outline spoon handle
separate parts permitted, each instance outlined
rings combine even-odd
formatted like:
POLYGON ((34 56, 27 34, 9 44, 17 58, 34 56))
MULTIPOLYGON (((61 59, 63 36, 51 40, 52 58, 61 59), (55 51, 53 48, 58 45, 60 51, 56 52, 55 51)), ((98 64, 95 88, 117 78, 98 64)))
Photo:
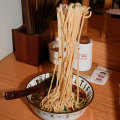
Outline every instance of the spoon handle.
POLYGON ((98 13, 101 14, 102 13, 106 13, 116 15, 120 15, 120 9, 110 9, 106 10, 102 9, 92 9, 93 14, 94 13, 98 13))
POLYGON ((107 13, 115 15, 120 15, 120 9, 108 9, 110 10, 106 10, 106 14, 107 13))
POLYGON ((24 97, 28 95, 32 94, 38 91, 42 90, 46 87, 49 86, 51 81, 52 77, 50 77, 44 80, 48 83, 47 84, 43 82, 45 81, 43 81, 41 82, 36 85, 22 90, 12 91, 5 92, 4 96, 5 100, 10 100, 19 98, 24 97))
POLYGON ((7 100, 9 100, 19 98, 24 97, 31 94, 35 92, 37 92, 39 85, 36 85, 36 86, 28 88, 23 90, 13 91, 5 92, 4 98, 7 100))

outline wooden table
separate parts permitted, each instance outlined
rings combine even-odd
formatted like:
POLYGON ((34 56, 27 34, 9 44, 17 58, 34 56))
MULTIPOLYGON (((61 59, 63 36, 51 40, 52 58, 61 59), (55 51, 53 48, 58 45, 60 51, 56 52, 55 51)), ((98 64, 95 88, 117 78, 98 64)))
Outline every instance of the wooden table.
MULTIPOLYGON (((39 68, 26 64, 16 61, 15 58, 14 54, 11 54, 0 62, 0 95, 1 93, 0 100, 0 120, 40 120, 31 110, 29 107, 29 105, 25 98, 18 99, 14 100, 7 101, 3 99, 2 94, 3 96, 4 91, 14 90, 21 89, 25 88, 26 84, 34 77, 39 74, 44 72, 48 72, 52 71, 52 66, 48 64, 43 63, 45 64, 39 66, 39 68)), ((107 83, 103 86, 98 85, 91 83, 94 89, 95 95, 93 101, 87 109, 83 116, 78 119, 79 120, 119 120, 120 118, 120 72, 114 71, 107 83)))

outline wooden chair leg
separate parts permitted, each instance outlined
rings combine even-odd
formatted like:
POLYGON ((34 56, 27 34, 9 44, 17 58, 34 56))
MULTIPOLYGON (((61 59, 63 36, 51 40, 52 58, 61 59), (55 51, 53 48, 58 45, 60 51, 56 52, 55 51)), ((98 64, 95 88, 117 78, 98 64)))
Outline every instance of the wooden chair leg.
MULTIPOLYGON (((111 16, 107 14, 104 14, 103 17, 103 27, 101 33, 101 38, 105 39, 107 36, 107 30, 109 22, 109 20, 111 16)), ((104 9, 108 9, 112 8, 112 6, 113 0, 105 0, 104 7, 104 9)))
POLYGON ((113 0, 105 0, 104 5, 104 9, 108 9, 112 8, 113 0))
MULTIPOLYGON (((83 30, 82 29, 82 33, 84 36, 87 32, 88 23, 88 19, 86 19, 84 23, 83 30)), ((82 0, 82 5, 89 6, 89 4, 90 0, 82 0)))
POLYGON ((68 0, 63 0, 63 3, 66 4, 68 3, 68 0))

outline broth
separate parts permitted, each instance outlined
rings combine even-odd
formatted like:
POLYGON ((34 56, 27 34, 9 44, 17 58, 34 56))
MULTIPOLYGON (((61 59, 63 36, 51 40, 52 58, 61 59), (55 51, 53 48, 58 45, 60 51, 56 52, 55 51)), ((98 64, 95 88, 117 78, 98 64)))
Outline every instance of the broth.
MULTIPOLYGON (((46 81, 42 82, 42 85, 40 82, 40 87, 41 85, 43 86, 39 88, 42 88, 40 89, 35 93, 31 95, 31 100, 33 105, 41 109, 40 104, 44 97, 47 96, 50 84, 51 81, 45 80, 46 81)), ((66 109, 66 108, 65 106, 63 111, 59 111, 62 113, 63 112, 70 112, 75 111, 81 109, 85 106, 87 102, 87 98, 85 93, 80 87, 79 92, 79 106, 81 106, 77 109, 73 109, 73 108, 66 109)), ((76 85, 72 85, 72 90, 75 95, 75 100, 77 98, 77 89, 76 85)), ((55 86, 55 81, 52 88, 52 90, 55 86)), ((45 110, 49 112, 55 112, 53 111, 48 111, 46 108, 45 110)), ((73 102, 75 103, 76 101, 73 102)))

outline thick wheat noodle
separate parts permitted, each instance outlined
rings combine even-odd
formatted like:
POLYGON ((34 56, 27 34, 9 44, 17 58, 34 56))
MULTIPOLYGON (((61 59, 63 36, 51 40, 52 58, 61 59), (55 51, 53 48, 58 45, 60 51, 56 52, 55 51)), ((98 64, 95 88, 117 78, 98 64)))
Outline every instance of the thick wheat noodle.
MULTIPOLYGON (((81 24, 81 28, 79 32, 78 40, 76 50, 77 48, 77 73, 76 77, 77 89, 77 105, 79 102, 79 76, 78 78, 79 74, 79 46, 80 38, 83 26, 84 18, 84 14, 82 20, 81 24)), ((76 53, 76 52, 75 51, 75 53, 76 53)))
MULTIPOLYGON (((74 50, 73 49, 74 49, 74 44, 73 45, 71 43, 72 49, 70 49, 71 51, 70 52, 71 53, 70 60, 68 65, 67 73, 66 73, 66 80, 64 85, 66 85, 66 84, 70 78, 68 78, 71 77, 69 76, 69 73, 71 73, 70 71, 72 71, 72 63, 73 63, 73 60, 72 57, 74 53, 74 50)), ((63 87, 63 91, 64 91, 67 86, 66 87, 63 87)), ((62 92, 64 94, 65 92, 62 92)), ((64 96, 61 99, 63 99, 64 96)), ((74 29, 73 29, 74 30, 74 29)), ((75 43, 75 42, 74 43, 75 43)))
MULTIPOLYGON (((61 39, 62 43, 62 47, 61 45, 62 52, 62 56, 61 56, 63 60, 64 56, 64 39, 63 38, 61 39)), ((64 24, 65 15, 64 15, 62 10, 62 6, 60 7, 61 11, 61 17, 62 25, 64 24)), ((62 32, 64 32, 63 30, 62 32)), ((63 27, 64 26, 62 26, 62 27, 63 27)), ((63 34, 62 33, 62 35, 63 35, 63 34)))
POLYGON ((63 88, 64 88, 64 87, 63 86, 63 88))
MULTIPOLYGON (((53 78, 51 83, 50 88, 48 93, 50 93, 51 87, 52 87, 53 78)), ((61 66, 59 66, 58 71, 60 71, 61 70, 61 66)), ((60 27, 61 23, 58 23, 58 27, 60 27)), ((61 49, 61 43, 59 43, 59 47, 61 49)), ((61 62, 61 58, 59 59, 59 62, 61 62)), ((59 78, 59 74, 58 74, 57 80, 59 78)), ((58 20, 60 16, 58 15, 58 20)), ((61 56, 61 53, 59 53, 60 55, 59 56, 61 56)), ((57 21, 60 22, 60 21, 57 21)), ((55 69, 54 69, 55 72, 55 69)), ((60 72, 57 72, 60 73, 60 72)), ((60 35, 60 33, 59 34, 60 35)), ((59 29, 59 28, 58 28, 59 29)), ((59 37, 60 38, 60 37, 59 37)), ((61 51, 61 50, 60 50, 61 51)))
MULTIPOLYGON (((72 72, 69 72, 73 69, 71 69, 72 57, 74 52, 73 48, 74 50, 74 44, 71 50, 70 48, 71 51, 70 52, 71 54, 69 62, 68 67, 66 74, 66 80, 64 81, 64 85, 62 85, 66 87, 64 87, 63 87, 62 91, 66 91, 67 86, 66 85, 66 83, 68 83, 69 78, 70 80, 69 76, 70 78, 69 74, 72 72)), ((64 98, 64 94, 67 92, 62 92, 63 94, 61 97, 62 100, 64 98)), ((71 43, 71 45, 72 45, 72 44, 71 43)))
POLYGON ((53 73, 51 82, 50 87, 48 93, 49 96, 51 90, 53 81, 54 79, 57 66, 58 60, 58 55, 57 57, 55 67, 53 73))
MULTIPOLYGON (((66 65, 65 63, 64 68, 66 68, 67 64, 66 65)), ((68 58, 66 55, 66 62, 68 58)), ((63 17, 62 18, 63 20, 63 17)), ((64 26, 65 26, 65 25, 64 24, 64 26)), ((66 41, 66 43, 67 43, 67 42, 66 41)), ((66 44, 66 46, 67 46, 67 45, 66 44)), ((65 71, 64 72, 65 74, 65 71)), ((63 74, 62 75, 63 77, 63 74)))
MULTIPOLYGON (((60 38, 59 42, 59 61, 58 72, 57 79, 57 83, 58 85, 58 80, 60 80, 60 74, 58 73, 61 73, 61 69, 62 61, 62 51, 61 53, 62 49, 62 41, 61 43, 62 38, 62 30, 61 29, 62 25, 61 21, 58 21, 58 30, 59 28, 58 35, 59 40, 60 38), (61 37, 60 37, 60 36, 61 36, 61 37)), ((61 17, 59 13, 57 13, 58 20, 59 19, 61 19, 61 17)))
MULTIPOLYGON (((79 93, 78 91, 77 93, 79 93)), ((79 66, 79 65, 78 64, 78 66, 79 66)), ((78 82, 77 83, 78 85, 78 82)), ((79 90, 79 89, 78 88, 78 90, 79 90)))
MULTIPOLYGON (((53 81, 54 79, 55 73, 57 66, 58 61, 59 53, 58 54, 55 66, 52 78, 50 86, 48 93, 49 96, 51 90, 53 81)), ((59 17, 58 12, 57 15, 59 17)), ((59 27, 61 25, 59 25, 57 26, 59 27)), ((60 35, 60 34, 61 33, 57 34, 60 35)), ((57 37, 60 38, 60 36, 57 37)), ((57 82, 58 84, 58 79, 57 82)), ((57 21, 59 22, 61 21, 57 21)), ((61 23, 57 23, 59 24, 61 23)), ((57 28, 59 29, 61 28, 57 28)), ((60 18, 58 18, 58 19, 59 19, 60 18)))
MULTIPOLYGON (((71 64, 69 64, 69 68, 67 72, 68 73, 65 83, 64 84, 65 86, 68 81, 69 79, 69 71, 71 70, 70 66, 71 68, 71 64)), ((60 98, 63 99, 64 97, 64 95, 60 98)), ((65 92, 61 92, 64 94, 65 92)), ((66 86, 67 87, 62 87, 64 88, 68 87, 66 86)), ((68 62, 71 63, 71 62, 72 61, 68 62)), ((71 51, 69 52, 71 53, 71 51)), ((62 90, 64 91, 64 89, 62 90)), ((70 30, 71 30, 71 29, 70 28, 70 30)), ((73 44, 73 46, 74 46, 74 45, 73 44)), ((73 49, 72 48, 72 50, 73 50, 73 49)), ((71 55, 71 56, 72 56, 73 55, 71 55)), ((68 92, 69 92, 69 91, 68 90, 68 92)))
POLYGON ((76 52, 77 54, 77 58, 78 60, 79 50, 79 46, 80 38, 83 26, 84 20, 84 19, 90 17, 91 15, 91 11, 89 14, 89 7, 84 6, 80 6, 82 5, 78 3, 74 4, 70 4, 69 6, 65 5, 65 6, 60 5, 58 9, 57 7, 58 28, 59 47, 58 56, 59 61, 57 78, 57 82, 55 87, 52 91, 52 85, 55 74, 57 63, 57 61, 54 70, 53 75, 50 86, 48 94, 42 101, 41 104, 41 108, 46 110, 57 112, 63 111, 64 107, 69 108, 71 107, 73 110, 78 108, 79 100, 79 76, 79 62, 77 59, 77 71, 76 75, 77 91, 77 100, 75 107, 73 105, 75 99, 74 94, 72 91, 72 75, 73 69, 74 59, 76 56, 76 52), (63 11, 63 7, 68 10, 67 13, 64 13, 63 11), (66 46, 66 52, 66 56, 64 56, 64 49, 66 46), (66 43, 66 45, 65 47, 64 43, 66 43), (76 42, 77 39, 77 44, 76 42), (74 7, 75 5, 75 9, 74 7))
MULTIPOLYGON (((78 77, 76 78, 77 86, 77 102, 79 102, 79 84, 78 77)), ((71 67, 73 65, 74 56, 72 60, 72 64, 71 67)), ((77 67, 78 69, 79 65, 79 63, 77 67)), ((78 75, 78 70, 77 72, 77 77, 78 75)), ((78 51, 77 53, 79 53, 78 51)), ((80 16, 80 18, 81 18, 81 17, 80 16)), ((76 23, 77 23, 77 22, 76 21, 76 23)), ((78 25, 79 27, 79 24, 78 25)), ((76 50, 75 49, 75 51, 76 51, 76 50)), ((71 69, 72 69, 73 68, 71 68, 71 69)))

